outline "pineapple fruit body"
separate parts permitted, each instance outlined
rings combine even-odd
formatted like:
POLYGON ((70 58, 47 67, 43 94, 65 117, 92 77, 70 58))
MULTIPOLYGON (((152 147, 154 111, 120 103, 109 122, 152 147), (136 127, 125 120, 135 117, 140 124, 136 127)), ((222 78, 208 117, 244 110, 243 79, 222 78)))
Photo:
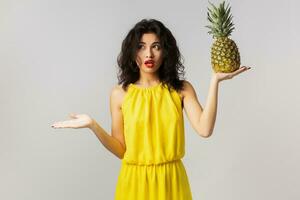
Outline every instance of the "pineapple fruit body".
POLYGON ((240 57, 237 45, 234 41, 227 37, 218 37, 214 42, 211 48, 211 64, 214 71, 217 72, 229 73, 234 71, 238 69, 240 65, 240 57))

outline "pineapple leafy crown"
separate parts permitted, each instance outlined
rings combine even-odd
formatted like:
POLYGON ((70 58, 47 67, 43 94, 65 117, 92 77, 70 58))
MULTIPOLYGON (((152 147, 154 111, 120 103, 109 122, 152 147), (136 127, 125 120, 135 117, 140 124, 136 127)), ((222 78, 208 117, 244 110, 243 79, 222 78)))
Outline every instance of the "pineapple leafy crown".
POLYGON ((207 14, 207 18, 210 23, 210 25, 204 26, 210 29, 208 32, 210 34, 214 37, 212 38, 226 37, 230 36, 232 32, 235 28, 234 29, 234 25, 232 22, 232 18, 233 18, 230 12, 231 7, 230 7, 228 3, 225 8, 225 1, 224 1, 218 5, 220 6, 217 7, 209 1, 210 4, 212 8, 207 8, 208 10, 207 14))

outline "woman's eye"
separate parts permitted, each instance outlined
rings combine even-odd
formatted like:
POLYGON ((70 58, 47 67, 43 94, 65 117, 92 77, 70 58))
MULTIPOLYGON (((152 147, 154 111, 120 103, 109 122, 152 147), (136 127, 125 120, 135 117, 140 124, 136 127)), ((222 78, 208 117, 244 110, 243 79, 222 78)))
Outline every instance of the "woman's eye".
POLYGON ((159 50, 160 49, 160 45, 154 45, 155 48, 159 50))
MULTIPOLYGON (((152 47, 158 50, 160 50, 161 46, 160 48, 160 45, 153 45, 152 47)), ((143 49, 146 47, 143 45, 138 45, 138 49, 143 49)))

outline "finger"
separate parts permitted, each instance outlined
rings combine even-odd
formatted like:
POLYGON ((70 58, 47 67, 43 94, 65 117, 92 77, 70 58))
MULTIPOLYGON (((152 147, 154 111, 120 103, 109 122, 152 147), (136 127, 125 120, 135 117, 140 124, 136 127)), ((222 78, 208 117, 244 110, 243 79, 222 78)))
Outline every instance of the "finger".
POLYGON ((71 121, 59 121, 61 122, 56 122, 51 126, 54 128, 72 128, 70 122, 71 121))
POLYGON ((249 67, 244 66, 240 68, 234 72, 233 73, 234 76, 239 74, 247 70, 248 68, 249 67))
POLYGON ((246 66, 242 66, 241 69, 246 70, 251 69, 251 67, 246 66))
POLYGON ((77 114, 75 113, 71 113, 70 112, 69 117, 74 119, 77 118, 77 114))
POLYGON ((56 128, 63 128, 62 124, 60 122, 56 122, 52 124, 51 127, 56 128))

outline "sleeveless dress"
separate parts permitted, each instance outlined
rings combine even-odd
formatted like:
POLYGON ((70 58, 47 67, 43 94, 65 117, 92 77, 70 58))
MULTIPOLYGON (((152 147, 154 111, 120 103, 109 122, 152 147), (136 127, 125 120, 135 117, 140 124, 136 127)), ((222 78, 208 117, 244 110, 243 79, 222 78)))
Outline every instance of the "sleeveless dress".
POLYGON ((168 90, 162 83, 146 88, 140 87, 132 83, 128 87, 127 94, 126 92, 122 105, 122 109, 124 124, 124 134, 126 146, 126 151, 122 160, 115 193, 115 200, 191 200, 192 198, 189 182, 184 166, 181 159, 185 153, 185 148, 184 127, 181 98, 177 91, 172 89, 168 90))

